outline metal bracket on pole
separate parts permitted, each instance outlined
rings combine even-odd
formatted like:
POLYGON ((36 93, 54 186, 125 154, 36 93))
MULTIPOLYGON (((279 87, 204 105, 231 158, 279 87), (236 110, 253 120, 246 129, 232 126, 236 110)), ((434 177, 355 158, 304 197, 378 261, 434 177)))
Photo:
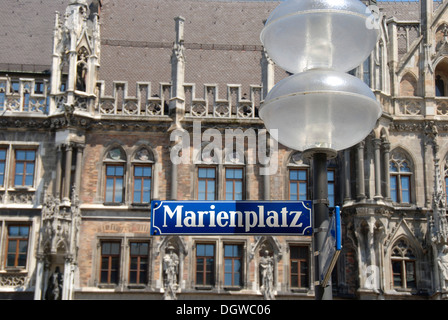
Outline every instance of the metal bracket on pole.
POLYGON ((317 228, 314 228, 313 231, 315 233, 323 232, 327 232, 328 231, 328 227, 321 227, 317 228))
POLYGON ((327 199, 315 199, 317 200, 313 200, 313 204, 324 204, 328 206, 329 204, 329 200, 327 199))

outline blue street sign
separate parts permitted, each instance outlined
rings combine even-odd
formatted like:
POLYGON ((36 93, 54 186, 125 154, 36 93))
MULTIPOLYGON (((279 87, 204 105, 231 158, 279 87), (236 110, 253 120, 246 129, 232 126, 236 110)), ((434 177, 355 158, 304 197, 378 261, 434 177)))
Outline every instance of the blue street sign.
POLYGON ((312 206, 312 201, 160 201, 154 200, 151 204, 151 220, 150 231, 152 235, 245 235, 252 234, 289 235, 308 236, 312 234, 311 210, 312 206))
POLYGON ((341 222, 340 213, 340 207, 336 205, 335 211, 331 218, 329 228, 326 237, 322 246, 319 251, 319 257, 320 275, 321 285, 325 287, 330 277, 339 255, 342 248, 341 222))

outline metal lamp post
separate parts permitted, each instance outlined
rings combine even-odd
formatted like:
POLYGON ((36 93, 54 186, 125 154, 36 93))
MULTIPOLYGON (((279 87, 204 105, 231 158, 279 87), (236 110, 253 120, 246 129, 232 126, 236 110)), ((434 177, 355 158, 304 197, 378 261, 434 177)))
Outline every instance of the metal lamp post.
MULTIPOLYGON (((328 203, 327 160, 336 156, 337 152, 359 143, 371 132, 382 112, 381 108, 370 88, 361 80, 346 73, 361 64, 370 54, 378 39, 379 33, 378 29, 370 28, 367 22, 371 14, 367 7, 358 0, 288 0, 283 2, 271 13, 261 34, 261 40, 267 52, 276 64, 294 75, 279 82, 268 94, 260 110, 260 115, 268 131, 276 130, 278 141, 289 148, 303 152, 305 156, 313 158, 314 176, 314 245, 316 251, 321 248, 329 224, 328 203)), ((332 299, 331 285, 324 287, 320 286, 318 259, 316 259, 316 277, 319 282, 316 286, 316 299, 332 299)))

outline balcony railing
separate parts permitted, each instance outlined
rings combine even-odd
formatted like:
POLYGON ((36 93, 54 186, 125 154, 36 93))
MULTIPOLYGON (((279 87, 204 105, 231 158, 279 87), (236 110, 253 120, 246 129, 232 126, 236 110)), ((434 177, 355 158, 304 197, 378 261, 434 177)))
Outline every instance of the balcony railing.
MULTIPOLYGON (((96 117, 104 116, 157 118, 168 117, 169 104, 175 98, 182 104, 182 110, 186 119, 238 119, 245 120, 258 119, 258 113, 260 106, 263 102, 263 87, 259 85, 252 85, 243 89, 243 85, 235 84, 220 85, 214 84, 205 84, 201 86, 189 83, 184 85, 183 98, 172 96, 171 83, 159 83, 155 91, 150 82, 137 82, 135 95, 129 95, 128 84, 124 82, 113 82, 111 93, 107 94, 104 81, 98 81, 96 95, 89 95, 83 92, 75 91, 69 107, 73 110, 89 114, 96 117)), ((50 82, 45 79, 32 79, 28 78, 12 79, 8 77, 0 77, 0 115, 6 115, 19 113, 44 115, 57 114, 66 112, 68 105, 68 92, 61 92, 54 94, 50 94, 50 82)), ((429 114, 444 118, 448 116, 448 97, 427 98, 410 96, 392 97, 379 94, 378 96, 386 113, 403 118, 424 118, 429 114)))
MULTIPOLYGON (((74 91, 70 108, 97 116, 152 117, 163 117, 168 115, 169 103, 173 98, 171 92, 171 83, 161 83, 153 95, 151 82, 137 82, 136 95, 128 95, 128 84, 124 82, 114 82, 113 87, 110 94, 106 94, 106 90, 104 81, 98 81, 97 88, 97 95, 90 95, 78 91, 74 91)), ((258 119, 258 112, 262 99, 262 86, 258 85, 250 86, 245 94, 241 91, 242 85, 227 85, 224 97, 219 97, 217 84, 205 84, 201 90, 196 90, 196 84, 185 84, 184 89, 183 109, 187 118, 217 118, 258 119), (198 93, 203 90, 204 94, 198 93)), ((55 94, 50 94, 50 85, 48 80, 22 79, 13 79, 6 77, 0 77, 0 110, 3 114, 20 112, 30 114, 41 114, 46 115, 65 112, 69 101, 67 92, 59 92, 55 94)))

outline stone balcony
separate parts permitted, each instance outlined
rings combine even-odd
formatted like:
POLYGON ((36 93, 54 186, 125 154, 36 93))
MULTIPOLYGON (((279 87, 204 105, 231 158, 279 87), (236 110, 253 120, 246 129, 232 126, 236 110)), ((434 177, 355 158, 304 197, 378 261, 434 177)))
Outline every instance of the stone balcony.
MULTIPOLYGON (((206 84, 200 85, 189 83, 184 84, 183 97, 172 97, 171 83, 159 83, 157 88, 149 82, 137 82, 135 95, 128 95, 128 83, 114 81, 111 94, 106 94, 104 81, 97 81, 97 95, 88 95, 84 92, 76 91, 72 93, 62 92, 55 94, 50 94, 50 82, 45 79, 22 78, 13 80, 8 77, 0 77, 0 114, 4 116, 31 115, 49 116, 71 112, 78 112, 86 116, 98 119, 104 118, 151 119, 169 118, 172 100, 177 100, 181 109, 181 113, 185 119, 222 119, 259 120, 258 113, 260 106, 263 102, 263 85, 251 85, 243 91, 241 84, 227 84, 224 88, 214 84, 206 84), (71 104, 68 103, 70 94, 72 95, 71 104)), ((448 115, 448 97, 437 97, 427 98, 407 96, 393 98, 377 92, 377 97, 381 103, 385 112, 398 119, 424 119, 430 116, 444 120, 448 115)))
POLYGON ((224 90, 223 96, 219 95, 219 86, 215 84, 205 84, 201 87, 194 84, 184 84, 184 97, 172 97, 171 92, 171 83, 159 83, 157 90, 153 91, 150 82, 137 82, 135 96, 128 95, 128 82, 113 82, 113 88, 111 94, 106 94, 104 81, 97 81, 97 95, 88 95, 81 91, 67 92, 59 92, 55 94, 50 94, 50 85, 48 80, 39 80, 24 78, 16 80, 6 77, 0 77, 0 111, 4 116, 21 114, 32 115, 52 115, 64 113, 68 111, 79 112, 85 115, 97 118, 126 117, 133 117, 153 118, 168 117, 172 100, 177 99, 180 103, 185 118, 220 119, 243 119, 247 120, 258 119, 258 112, 262 99, 262 85, 251 85, 247 93, 242 92, 242 86, 238 84, 228 84, 224 90), (70 101, 69 95, 73 95, 70 101))

